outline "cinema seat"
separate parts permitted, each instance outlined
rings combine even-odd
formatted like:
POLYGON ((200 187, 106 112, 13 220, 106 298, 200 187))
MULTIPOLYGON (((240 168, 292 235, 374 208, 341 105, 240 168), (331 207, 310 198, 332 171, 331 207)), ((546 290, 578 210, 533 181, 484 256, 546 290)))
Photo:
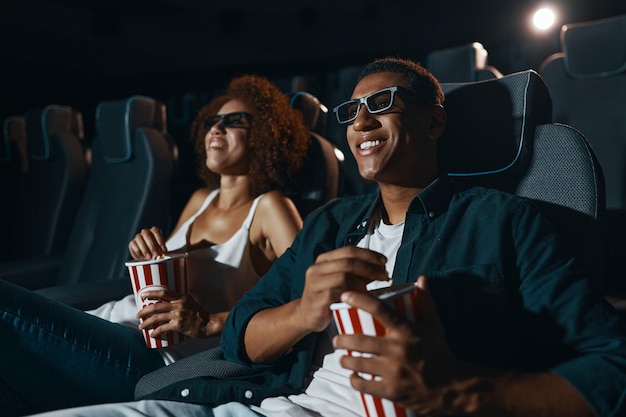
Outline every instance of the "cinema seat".
POLYGON ((158 119, 162 107, 153 99, 141 96, 133 96, 126 99, 100 103, 96 111, 96 136, 92 144, 93 161, 86 186, 85 193, 76 217, 67 248, 61 256, 31 259, 20 265, 11 265, 0 269, 0 277, 30 289, 37 289, 46 295, 78 306, 83 299, 98 303, 97 296, 102 296, 107 301, 118 295, 130 292, 130 286, 124 262, 129 258, 127 244, 141 228, 154 226, 167 227, 170 212, 172 164, 172 157, 158 119), (108 279, 121 283, 118 292, 107 293, 100 284, 108 279))
POLYGON ((288 195, 292 200, 303 218, 311 212, 325 203, 341 195, 343 191, 343 170, 344 156, 342 152, 324 137, 328 110, 315 96, 307 92, 299 91, 288 94, 291 107, 300 110, 311 135, 311 141, 302 167, 296 175, 288 195))
POLYGON ((4 237, 10 244, 7 250, 7 261, 32 257, 42 257, 62 254, 66 248, 70 232, 83 195, 88 172, 88 168, 80 138, 82 133, 77 130, 78 125, 75 119, 81 115, 68 106, 49 105, 41 109, 37 109, 27 112, 24 118, 28 160, 16 201, 16 213, 11 223, 10 232, 4 237))
POLYGON ((606 250, 606 280, 608 293, 626 300, 626 268, 623 261, 626 253, 626 168, 626 14, 605 19, 567 24, 561 28, 561 52, 552 55, 543 62, 539 70, 553 98, 554 121, 567 124, 579 130, 588 140, 601 165, 606 181, 607 232, 605 244, 606 250))
POLYGON ((471 82, 479 81, 502 77, 502 74, 494 67, 487 64, 488 60, 488 52, 481 43, 477 42, 472 43, 449 48, 435 50, 428 53, 425 60, 426 68, 442 83, 471 82))

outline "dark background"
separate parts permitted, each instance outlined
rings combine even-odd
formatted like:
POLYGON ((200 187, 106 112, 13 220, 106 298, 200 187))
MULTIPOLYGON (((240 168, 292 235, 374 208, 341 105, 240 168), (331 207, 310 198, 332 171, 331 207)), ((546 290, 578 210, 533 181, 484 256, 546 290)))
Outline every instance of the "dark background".
MULTIPOLYGON (((22 114, 30 109, 52 104, 69 105, 84 113, 87 138, 97 102, 140 94, 166 100, 192 92, 210 91, 221 87, 233 76, 243 73, 258 73, 276 80, 295 75, 325 75, 345 66, 363 64, 376 57, 397 55, 423 61, 428 51, 478 41, 489 51, 489 62, 504 74, 539 66, 546 57, 559 49, 558 30, 562 24, 596 19, 626 13, 626 0, 556 0, 549 3, 527 0, 504 1, 476 0, 430 2, 398 0, 373 1, 341 0, 296 1, 292 0, 110 0, 106 1, 72 0, 2 0, 0 4, 0 52, 2 68, 0 79, 0 117, 22 114), (530 30, 530 16, 538 5, 552 4, 559 11, 559 22, 553 30, 538 35, 530 30)), ((312 91, 324 101, 326 91, 312 91)), ((337 103, 324 102, 330 107, 337 103)))

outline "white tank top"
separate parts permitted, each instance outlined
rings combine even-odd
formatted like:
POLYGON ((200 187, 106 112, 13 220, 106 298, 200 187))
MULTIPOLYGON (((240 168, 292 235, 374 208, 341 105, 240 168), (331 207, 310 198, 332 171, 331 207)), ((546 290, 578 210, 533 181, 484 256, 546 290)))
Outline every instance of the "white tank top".
MULTIPOLYGON (((208 247, 189 251, 188 266, 188 292, 209 312, 219 312, 229 310, 236 301, 259 280, 259 276, 255 270, 250 258, 249 228, 253 219, 258 202, 264 195, 260 195, 254 201, 247 216, 244 220, 240 229, 225 242, 208 247)), ((199 210, 186 221, 166 242, 167 249, 171 252, 186 251, 189 246, 189 238, 192 226, 198 216, 205 210, 218 194, 219 190, 214 190, 207 197, 199 210)))
MULTIPOLYGON (((210 313, 230 310, 233 304, 258 281, 259 277, 252 264, 250 257, 250 249, 249 230, 259 201, 264 195, 260 195, 254 200, 249 212, 242 225, 226 242, 208 247, 189 251, 188 266, 188 292, 210 313)), ((140 322, 135 316, 137 312, 134 295, 130 294, 124 299, 107 303, 87 313, 136 329, 140 322)), ((159 350, 166 364, 218 345, 220 337, 208 338, 187 338, 184 342, 159 350)), ((181 226, 165 243, 169 252, 185 252, 189 246, 189 238, 192 226, 197 217, 205 210, 218 194, 220 190, 214 190, 207 197, 198 211, 187 220, 181 226)))

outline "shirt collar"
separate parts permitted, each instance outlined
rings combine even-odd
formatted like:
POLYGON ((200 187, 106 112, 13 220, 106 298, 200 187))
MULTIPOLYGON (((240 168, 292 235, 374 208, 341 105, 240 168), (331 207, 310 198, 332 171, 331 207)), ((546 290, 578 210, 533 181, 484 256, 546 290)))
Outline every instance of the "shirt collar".
MULTIPOLYGON (((427 221, 433 221, 439 216, 446 211, 454 193, 452 184, 449 178, 444 174, 432 182, 419 193, 409 205, 408 212, 426 214, 427 221)), ((379 190, 375 198, 369 208, 354 229, 345 238, 344 244, 349 245, 354 245, 366 234, 370 222, 380 210, 382 203, 382 199, 379 190)))
POLYGON ((446 211, 454 194, 452 184, 447 175, 442 175, 427 186, 416 196, 409 206, 408 211, 409 212, 426 214, 429 221, 433 221, 439 216, 446 211))

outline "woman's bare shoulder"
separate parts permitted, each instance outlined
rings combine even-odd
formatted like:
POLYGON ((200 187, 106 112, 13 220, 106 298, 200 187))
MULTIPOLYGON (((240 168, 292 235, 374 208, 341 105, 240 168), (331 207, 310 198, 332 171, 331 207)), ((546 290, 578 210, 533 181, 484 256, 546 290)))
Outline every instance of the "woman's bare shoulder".
POLYGON ((197 212, 203 204, 207 197, 213 190, 204 186, 203 188, 200 188, 193 192, 189 199, 180 216, 179 220, 177 224, 177 229, 179 225, 180 225, 197 212))
POLYGON ((188 203, 188 205, 197 205, 198 207, 202 205, 206 199, 209 194, 215 190, 212 189, 207 187, 203 187, 194 191, 190 197, 188 203))
POLYGON ((297 210, 292 200, 282 192, 278 190, 273 190, 264 194, 258 204, 258 209, 263 211, 284 210, 297 210))

